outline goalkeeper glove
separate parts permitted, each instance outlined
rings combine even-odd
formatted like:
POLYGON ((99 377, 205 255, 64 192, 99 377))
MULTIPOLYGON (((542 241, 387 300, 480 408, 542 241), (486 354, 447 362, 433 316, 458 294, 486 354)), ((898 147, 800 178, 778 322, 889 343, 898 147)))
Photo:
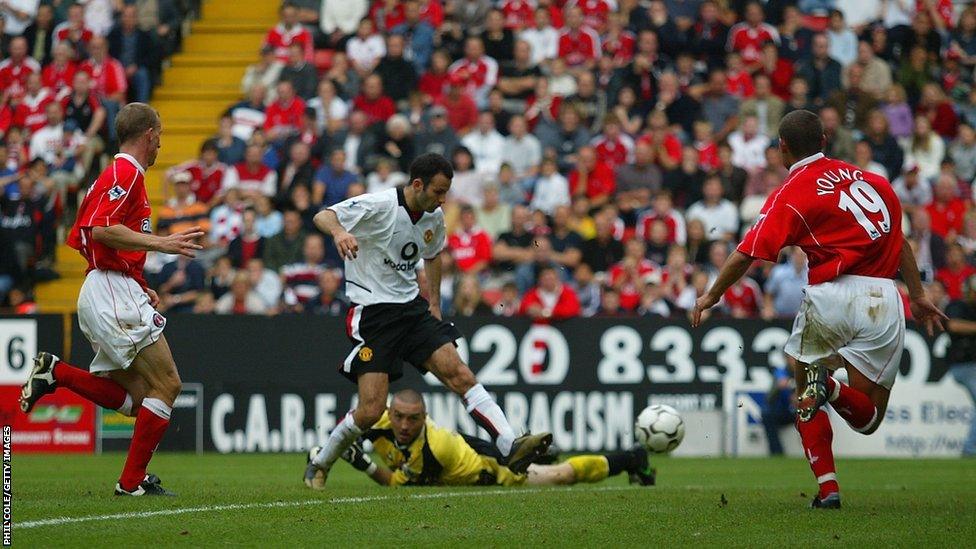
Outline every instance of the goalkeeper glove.
POLYGON ((356 441, 344 452, 341 457, 356 469, 364 472, 368 475, 372 475, 377 469, 377 465, 373 463, 369 455, 365 451, 360 443, 356 441))

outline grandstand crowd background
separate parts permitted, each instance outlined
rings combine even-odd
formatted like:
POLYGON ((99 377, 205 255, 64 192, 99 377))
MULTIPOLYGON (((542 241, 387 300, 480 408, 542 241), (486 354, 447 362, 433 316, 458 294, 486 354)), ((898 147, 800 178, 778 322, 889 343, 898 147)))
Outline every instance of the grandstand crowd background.
MULTIPOLYGON (((295 0, 285 3, 241 83, 242 98, 221 116, 197 157, 167 170, 167 202, 155 211, 160 234, 199 224, 205 228, 204 251, 194 260, 150 254, 146 277, 161 296, 160 311, 232 314, 346 314, 341 263, 333 245, 311 223, 316 211, 352 196, 405 184, 410 160, 425 152, 443 153, 455 163, 455 177, 447 206, 449 242, 444 254, 443 309, 449 315, 523 315, 542 321, 582 316, 682 316, 691 308, 770 195, 789 177, 777 147, 776 129, 783 114, 802 108, 820 113, 827 133, 826 154, 888 177, 902 200, 908 231, 931 297, 940 305, 961 296, 963 279, 976 272, 976 88, 976 7, 948 0, 771 0, 764 2, 697 0, 449 0, 295 0)), ((149 101, 167 56, 180 48, 182 23, 198 8, 180 0, 42 1, 33 14, 22 10, 38 0, 4 0, 0 74, 0 188, 0 302, 16 311, 29 310, 31 284, 57 276, 52 252, 80 197, 116 147, 110 120, 125 101, 149 101)), ((740 318, 792 317, 799 307, 806 276, 803 252, 787 249, 778 265, 759 264, 726 294, 716 314, 740 318)))

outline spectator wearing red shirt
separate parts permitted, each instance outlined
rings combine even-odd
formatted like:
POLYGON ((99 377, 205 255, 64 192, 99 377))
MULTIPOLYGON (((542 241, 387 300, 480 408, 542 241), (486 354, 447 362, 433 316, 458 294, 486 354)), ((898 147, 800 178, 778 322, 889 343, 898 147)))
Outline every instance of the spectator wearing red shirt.
POLYGON ((769 77, 771 84, 773 93, 778 97, 784 101, 790 100, 790 84, 793 78, 795 71, 794 65, 789 61, 780 57, 779 52, 779 48, 775 43, 767 42, 762 48, 761 66, 759 72, 769 77))
POLYGON ((476 124, 479 114, 474 100, 464 93, 464 84, 459 78, 451 77, 449 81, 448 92, 439 103, 447 110, 448 121, 453 130, 460 135, 467 133, 476 124))
POLYGON ((946 98, 942 90, 938 84, 930 82, 923 86, 920 100, 916 108, 916 116, 923 116, 928 118, 933 131, 945 139, 950 140, 957 136, 959 124, 959 118, 952 105, 946 98))
POLYGON ((652 209, 641 214, 638 219, 636 229, 636 236, 645 241, 649 240, 653 223, 659 220, 663 221, 667 229, 667 244, 676 244, 684 246, 687 239, 686 226, 684 218, 680 212, 673 208, 673 202, 671 194, 668 190, 661 190, 655 196, 652 209))
POLYGON ((633 162, 634 140, 628 135, 622 132, 619 121, 615 114, 608 114, 604 120, 603 129, 603 134, 594 139, 593 145, 599 158, 613 169, 621 165, 633 162))
POLYGON ((448 68, 450 64, 450 58, 446 52, 442 50, 437 50, 431 56, 431 63, 429 69, 421 75, 418 84, 418 90, 428 97, 430 103, 436 103, 440 102, 447 90, 449 82, 449 77, 448 68))
POLYGON ((582 9, 577 6, 569 6, 564 10, 565 16, 566 28, 560 33, 558 53, 559 57, 565 60, 568 66, 572 68, 582 67, 590 70, 594 67, 601 52, 601 44, 598 34, 592 29, 584 25, 584 15, 582 9))
POLYGON ((469 204, 461 207, 460 216, 460 228, 450 235, 447 243, 459 271, 463 273, 479 273, 488 268, 492 258, 492 240, 488 233, 476 225, 476 218, 474 210, 469 204))
POLYGON ((577 166, 569 175, 569 181, 571 192, 574 198, 585 197, 589 202, 591 207, 601 206, 609 201, 613 197, 616 187, 614 171, 610 165, 598 158, 596 150, 593 146, 584 146, 579 149, 577 166))
POLYGON ((0 62, 0 93, 7 97, 18 96, 24 92, 27 78, 30 74, 42 72, 40 64, 32 58, 27 56, 28 46, 26 39, 18 36, 12 39, 9 46, 9 57, 0 62))
POLYGON ((634 311, 639 304, 641 295, 641 287, 645 276, 659 270, 657 265, 645 258, 646 247, 643 241, 637 238, 632 238, 625 243, 623 259, 611 267, 609 271, 609 283, 619 294, 621 308, 627 311, 634 311))
POLYGON ((723 296, 724 307, 733 318, 758 318, 763 302, 763 294, 758 284, 749 277, 744 277, 728 288, 723 296))
POLYGON ((761 49, 763 44, 771 41, 778 45, 780 41, 779 34, 775 27, 764 22, 764 10, 758 2, 753 1, 746 6, 745 15, 745 20, 733 26, 729 31, 726 49, 729 52, 737 51, 741 54, 743 62, 748 70, 753 70, 761 67, 761 49))
POLYGON ((627 22, 624 15, 615 13, 610 16, 608 27, 608 31, 601 39, 601 49, 604 56, 610 57, 613 61, 614 66, 618 68, 626 66, 633 58, 636 47, 636 36, 625 27, 627 22))
POLYGON ((649 131, 638 139, 638 143, 645 143, 651 146, 653 150, 654 162, 664 170, 671 170, 678 166, 681 160, 682 148, 679 138, 670 131, 667 116, 663 111, 656 110, 650 115, 649 124, 649 131))
POLYGON ((77 70, 77 64, 72 60, 74 53, 71 47, 65 43, 61 43, 53 48, 53 58, 51 62, 43 68, 42 75, 42 85, 56 92, 58 97, 60 98, 70 94, 74 75, 77 70))
POLYGON ((121 105, 125 103, 128 86, 125 70, 121 63, 108 55, 108 45, 106 39, 95 35, 89 45, 90 57, 80 65, 79 70, 86 72, 92 79, 94 91, 99 98, 111 100, 121 105))
POLYGON ((55 46, 62 43, 66 43, 71 46, 80 53, 78 57, 83 58, 88 45, 95 36, 92 30, 86 27, 84 21, 84 6, 80 4, 73 4, 68 9, 67 20, 56 26, 53 31, 53 41, 55 46))
POLYGON ((166 178, 172 182, 177 174, 188 173, 190 177, 189 183, 190 189, 194 195, 197 202, 205 204, 210 209, 222 200, 222 183, 228 166, 218 161, 218 149, 216 139, 208 139, 201 146, 199 159, 191 160, 170 168, 166 173, 166 178))
POLYGON ((12 124, 27 128, 31 133, 47 125, 46 106, 55 100, 52 91, 42 86, 40 73, 33 73, 27 78, 26 92, 14 111, 12 124))
POLYGON ((726 73, 727 83, 727 89, 730 94, 742 99, 752 97, 755 92, 752 76, 749 72, 744 69, 741 56, 735 52, 731 52, 726 57, 726 61, 727 69, 726 73))
POLYGON ((609 15, 612 10, 610 4, 605 0, 569 0, 565 5, 567 8, 572 6, 579 7, 583 16, 583 24, 590 28, 598 31, 602 31, 606 28, 609 15))
POLYGON ((367 77, 363 83, 361 92, 353 99, 353 108, 366 114, 369 120, 369 124, 384 123, 396 112, 395 106, 391 98, 383 94, 383 85, 382 78, 374 73, 367 77))
POLYGON ((369 16, 373 21, 377 31, 384 34, 388 33, 395 27, 406 21, 405 6, 400 0, 376 0, 370 9, 369 16))
POLYGON ((283 139, 299 133, 301 129, 306 106, 304 101, 296 95, 291 81, 282 81, 277 84, 277 100, 266 108, 264 130, 270 140, 275 141, 283 139))
POLYGON ((538 276, 538 284, 526 292, 520 305, 519 314, 530 317, 537 323, 547 323, 551 321, 559 321, 580 316, 581 310, 579 299, 575 291, 568 285, 561 282, 554 266, 547 265, 539 269, 538 276))
POLYGON ((435 30, 440 28, 444 20, 444 10, 439 0, 420 0, 419 5, 421 20, 425 21, 431 25, 435 30))
POLYGON ((965 201, 957 197, 958 187, 953 174, 944 173, 939 178, 934 187, 934 200, 926 208, 931 220, 931 231, 946 240, 953 240, 962 229, 966 206, 965 201))
POLYGON ((534 24, 534 4, 528 0, 505 0, 502 5, 501 10, 504 16, 504 25, 506 29, 517 30, 530 26, 534 24))
POLYGON ((312 62, 314 55, 312 34, 298 22, 298 11, 296 7, 285 1, 279 10, 280 22, 267 32, 263 45, 273 47, 276 60, 284 64, 288 63, 290 46, 294 43, 302 44, 305 54, 305 61, 312 62))
POLYGON ((963 283, 970 276, 976 274, 976 267, 969 265, 966 261, 965 251, 960 244, 953 244, 948 249, 946 266, 936 272, 935 278, 943 285, 949 298, 953 300, 963 299, 963 283))
POLYGON ((497 85, 499 70, 497 61, 485 54, 484 42, 478 37, 470 37, 465 41, 464 52, 464 57, 453 63, 449 68, 449 73, 452 85, 456 82, 461 83, 465 93, 474 100, 476 104, 483 107, 487 105, 488 93, 497 85))

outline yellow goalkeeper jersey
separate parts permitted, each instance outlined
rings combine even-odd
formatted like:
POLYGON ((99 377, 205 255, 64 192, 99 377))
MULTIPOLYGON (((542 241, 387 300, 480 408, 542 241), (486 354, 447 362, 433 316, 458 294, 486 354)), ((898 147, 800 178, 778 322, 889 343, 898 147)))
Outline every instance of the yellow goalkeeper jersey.
POLYGON ((479 454, 468 441, 480 447, 490 444, 471 437, 467 440, 461 435, 438 426, 428 417, 421 433, 409 446, 404 448, 396 442, 388 414, 384 413, 380 420, 364 434, 364 438, 373 441, 375 452, 392 471, 391 485, 518 485, 524 483, 526 475, 518 475, 498 463, 494 457, 479 454))

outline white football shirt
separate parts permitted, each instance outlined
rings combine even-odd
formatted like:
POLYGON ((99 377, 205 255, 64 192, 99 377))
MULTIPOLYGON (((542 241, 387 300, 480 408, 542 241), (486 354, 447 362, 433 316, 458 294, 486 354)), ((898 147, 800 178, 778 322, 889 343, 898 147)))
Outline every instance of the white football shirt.
POLYGON ((398 187, 375 193, 360 195, 331 206, 343 228, 357 238, 359 249, 356 259, 345 259, 346 294, 353 303, 366 306, 381 303, 407 303, 419 294, 416 271, 419 260, 436 256, 445 247, 446 233, 443 211, 439 208, 432 213, 426 212, 415 222, 411 218, 404 201, 403 189, 398 187))

